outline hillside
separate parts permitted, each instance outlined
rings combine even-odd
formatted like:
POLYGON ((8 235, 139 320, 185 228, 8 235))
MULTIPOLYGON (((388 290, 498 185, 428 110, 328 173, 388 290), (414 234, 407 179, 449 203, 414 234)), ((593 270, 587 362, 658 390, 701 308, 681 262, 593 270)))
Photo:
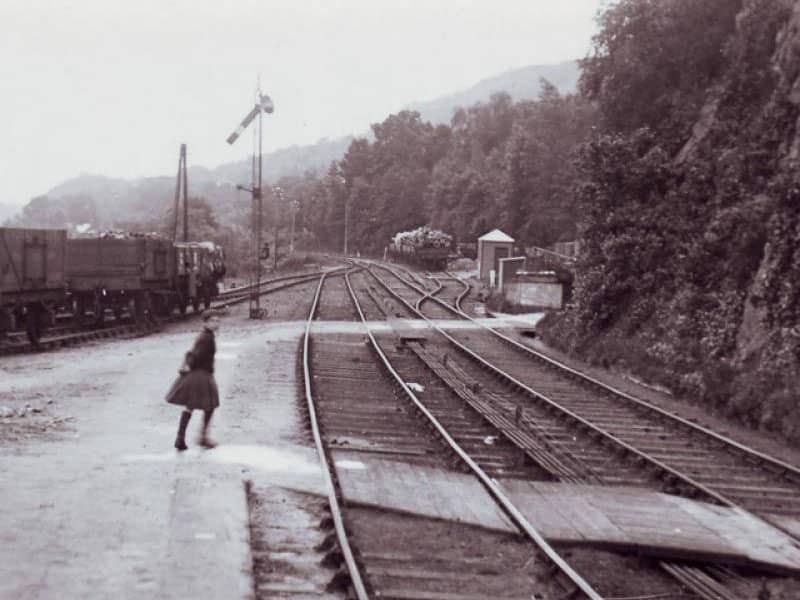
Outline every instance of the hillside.
POLYGON ((746 0, 664 1, 642 10, 640 1, 622 0, 610 10, 590 60, 584 66, 581 88, 599 107, 602 129, 581 152, 579 174, 584 241, 573 306, 558 323, 551 321, 550 339, 588 357, 614 363, 757 427, 775 431, 800 444, 800 183, 797 167, 800 156, 800 4, 784 1, 746 0))
POLYGON ((457 107, 468 107, 480 102, 486 102, 494 93, 505 92, 514 100, 528 100, 536 98, 541 91, 541 79, 545 79, 555 86, 563 95, 575 92, 580 73, 579 65, 575 60, 549 65, 534 65, 508 71, 496 76, 482 80, 468 89, 429 101, 414 103, 408 106, 407 109, 419 112, 423 120, 436 124, 449 124, 454 111, 457 107))
MULTIPOLYGON (((0 207, 0 223, 19 212, 13 222, 18 225, 35 226, 60 226, 92 221, 97 227, 111 227, 115 221, 133 222, 152 215, 154 208, 164 210, 171 205, 174 192, 174 176, 169 176, 126 180, 109 178, 99 175, 81 175, 56 186, 43 196, 33 200, 21 209, 0 207)), ((496 92, 505 91, 514 99, 533 99, 540 91, 540 78, 545 77, 563 92, 573 92, 578 76, 577 62, 571 61, 554 65, 536 65, 510 71, 481 81, 469 89, 426 102, 415 103, 411 108, 420 111, 423 119, 438 123, 448 123, 455 109, 486 101, 496 92)), ((266 185, 272 185, 282 178, 324 173, 332 162, 342 158, 354 138, 344 137, 332 140, 324 139, 313 145, 284 148, 264 155, 263 174, 266 185)), ((190 189, 193 194, 209 196, 213 209, 223 209, 239 199, 234 186, 238 183, 247 184, 250 180, 251 161, 247 159, 210 168, 197 166, 190 167, 190 189)))

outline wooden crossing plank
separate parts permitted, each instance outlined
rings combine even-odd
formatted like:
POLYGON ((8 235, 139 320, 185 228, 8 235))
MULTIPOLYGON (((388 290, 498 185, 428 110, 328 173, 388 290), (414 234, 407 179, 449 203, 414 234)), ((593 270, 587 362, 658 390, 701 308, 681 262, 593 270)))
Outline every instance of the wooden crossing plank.
MULTIPOLYGON (((355 458, 351 455, 346 457, 349 462, 358 461, 366 468, 341 469, 337 466, 337 474, 344 498, 348 503, 386 508, 432 518, 462 522, 495 530, 512 532, 516 530, 478 481, 473 477, 431 467, 423 467, 395 461, 383 460, 366 455, 355 458)), ((338 465, 340 457, 347 456, 334 449, 333 454, 338 465)))
MULTIPOLYGON (((461 593, 437 592, 432 591, 410 590, 406 590, 398 588, 382 588, 380 598, 388 600, 486 600, 485 595, 468 595, 461 593)), ((526 598, 521 598, 517 599, 504 597, 504 600, 529 600, 526 598)))
MULTIPOLYGON (((630 486, 618 487, 552 482, 534 482, 508 479, 500 481, 500 485, 533 526, 548 540, 555 543, 593 545, 665 558, 677 558, 751 565, 782 573, 800 574, 800 546, 780 530, 742 510, 726 508, 630 486)), ((413 465, 372 456, 350 456, 350 461, 360 461, 361 469, 339 469, 339 480, 347 503, 379 507, 432 518, 454 521, 501 531, 517 531, 479 482, 472 476, 427 466, 413 465)))
POLYGON ((769 515, 769 521, 775 524, 779 527, 792 534, 796 537, 800 539, 800 520, 793 517, 789 517, 784 515, 769 515))

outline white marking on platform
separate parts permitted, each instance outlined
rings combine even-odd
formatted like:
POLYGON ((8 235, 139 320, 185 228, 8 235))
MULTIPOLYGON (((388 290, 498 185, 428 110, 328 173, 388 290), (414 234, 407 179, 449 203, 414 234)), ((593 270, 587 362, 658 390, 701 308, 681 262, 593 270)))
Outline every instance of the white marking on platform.
MULTIPOLYGON (((421 319, 392 319, 391 323, 386 321, 368 321, 367 326, 373 333, 392 332, 399 328, 405 328, 411 330, 429 330, 432 323, 436 327, 449 330, 474 330, 480 328, 478 324, 464 320, 433 320, 429 322, 421 319)), ((316 333, 364 333, 364 327, 361 322, 351 321, 314 321, 312 325, 312 331, 316 333)), ((516 319, 502 319, 486 318, 475 320, 481 325, 492 328, 506 328, 525 324, 516 319)))
POLYGON ((312 474, 319 473, 320 467, 316 461, 309 461, 309 457, 295 452, 265 446, 229 445, 222 445, 204 453, 214 462, 225 464, 235 464, 244 465, 264 471, 277 472, 283 472, 295 474, 312 474))
POLYGON ((201 540, 214 540, 217 538, 216 534, 212 533, 204 532, 198 532, 194 534, 194 539, 201 540))
POLYGON ((245 466, 264 471, 297 474, 315 474, 319 472, 319 464, 313 459, 315 455, 309 457, 293 451, 274 448, 268 446, 248 445, 225 445, 218 446, 211 450, 204 450, 193 448, 183 452, 167 451, 162 453, 142 454, 126 454, 121 457, 121 462, 165 462, 190 459, 196 459, 200 462, 211 462, 221 464, 233 464, 245 466))
POLYGON ((359 461, 349 460, 339 460, 341 461, 336 461, 335 465, 340 468, 344 469, 355 470, 363 470, 367 468, 365 464, 359 461))

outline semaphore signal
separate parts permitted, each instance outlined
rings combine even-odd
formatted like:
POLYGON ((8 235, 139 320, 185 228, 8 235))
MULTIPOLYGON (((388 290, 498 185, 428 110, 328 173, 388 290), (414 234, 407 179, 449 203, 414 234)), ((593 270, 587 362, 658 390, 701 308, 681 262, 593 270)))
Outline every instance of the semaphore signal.
POLYGON ((258 159, 257 164, 254 155, 253 160, 252 188, 248 188, 242 185, 237 185, 236 188, 251 192, 254 203, 253 211, 257 211, 254 220, 255 230, 254 235, 256 284, 250 298, 250 318, 263 318, 263 313, 260 307, 260 294, 262 243, 261 239, 262 233, 262 145, 263 113, 271 114, 274 110, 273 102, 268 95, 262 94, 259 82, 256 94, 256 101, 254 107, 245 117, 239 126, 226 140, 228 144, 233 144, 258 115, 258 159))

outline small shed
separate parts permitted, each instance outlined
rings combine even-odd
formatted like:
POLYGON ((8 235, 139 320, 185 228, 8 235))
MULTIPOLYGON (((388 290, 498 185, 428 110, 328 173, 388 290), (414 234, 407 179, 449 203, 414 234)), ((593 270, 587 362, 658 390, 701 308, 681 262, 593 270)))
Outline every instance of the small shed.
POLYGON ((490 272, 494 271, 496 277, 499 272, 499 263, 500 259, 510 257, 513 252, 514 239, 497 228, 479 237, 477 256, 479 275, 479 279, 486 281, 490 281, 490 272))

